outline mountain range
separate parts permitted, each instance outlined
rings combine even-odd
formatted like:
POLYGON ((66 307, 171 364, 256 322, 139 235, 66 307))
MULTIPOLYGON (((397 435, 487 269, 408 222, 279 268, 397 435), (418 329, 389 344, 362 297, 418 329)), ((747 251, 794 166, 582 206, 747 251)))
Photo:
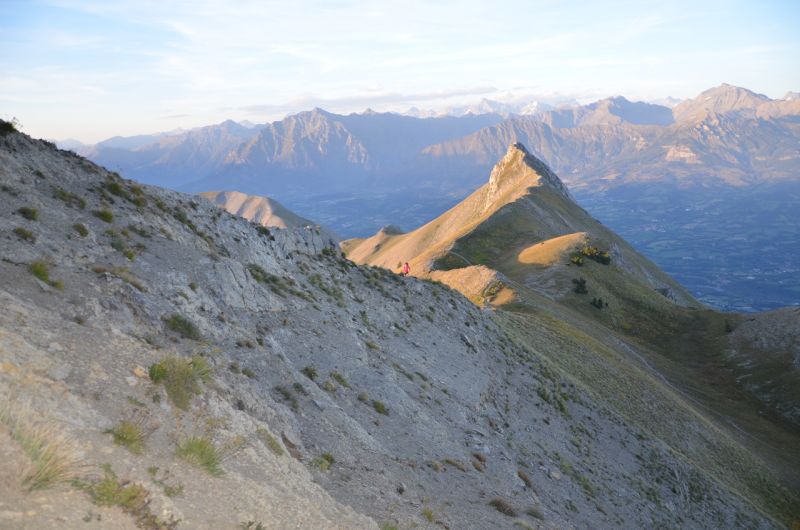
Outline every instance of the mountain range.
POLYGON ((751 315, 715 312, 701 306, 685 289, 580 207, 555 172, 520 144, 511 144, 478 188, 442 216, 406 234, 390 226, 376 236, 343 244, 352 262, 317 225, 280 229, 237 216, 203 198, 130 181, 75 155, 2 126, 0 138, 0 300, 0 452, 0 522, 9 527, 126 528, 569 528, 778 528, 792 524, 798 512, 798 309, 751 315), (393 273, 398 260, 412 263, 408 277, 393 273))
POLYGON ((717 307, 746 310, 775 308, 800 301, 800 250, 790 243, 800 235, 790 212, 800 207, 798 176, 800 133, 800 101, 790 95, 779 101, 731 85, 720 85, 672 108, 614 97, 588 105, 549 109, 529 116, 490 114, 421 118, 374 112, 341 116, 317 109, 252 129, 231 122, 158 138, 128 149, 119 149, 120 139, 85 152, 91 159, 136 180, 189 191, 232 190, 272 197, 346 237, 363 236, 391 223, 407 229, 431 220, 467 196, 511 143, 519 141, 559 173, 582 205, 685 284, 700 299, 717 307), (363 214, 357 218, 347 214, 356 208, 363 214))

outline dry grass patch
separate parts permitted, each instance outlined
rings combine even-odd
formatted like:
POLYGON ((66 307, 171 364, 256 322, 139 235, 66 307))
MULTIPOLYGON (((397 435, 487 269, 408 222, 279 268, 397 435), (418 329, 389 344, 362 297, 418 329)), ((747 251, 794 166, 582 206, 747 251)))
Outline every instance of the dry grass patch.
POLYGON ((61 483, 68 482, 81 477, 85 466, 80 457, 76 442, 52 422, 34 422, 32 412, 28 406, 8 400, 0 404, 0 423, 6 427, 11 437, 28 457, 29 461, 22 474, 22 486, 29 491, 44 489, 61 483))

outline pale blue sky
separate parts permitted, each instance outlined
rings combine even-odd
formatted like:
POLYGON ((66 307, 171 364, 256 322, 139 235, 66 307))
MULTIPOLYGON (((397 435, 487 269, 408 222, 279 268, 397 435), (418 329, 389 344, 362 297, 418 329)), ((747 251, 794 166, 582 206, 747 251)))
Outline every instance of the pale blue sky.
POLYGON ((0 0, 0 118, 18 117, 25 131, 39 137, 95 141, 117 134, 128 135, 204 125, 229 119, 265 122, 316 106, 340 112, 438 107, 511 93, 573 96, 584 101, 616 94, 636 99, 691 96, 725 81, 776 97, 800 88, 800 1, 625 1, 575 2, 548 0, 506 2, 425 0, 381 1, 355 0, 282 1, 58 0, 0 0))

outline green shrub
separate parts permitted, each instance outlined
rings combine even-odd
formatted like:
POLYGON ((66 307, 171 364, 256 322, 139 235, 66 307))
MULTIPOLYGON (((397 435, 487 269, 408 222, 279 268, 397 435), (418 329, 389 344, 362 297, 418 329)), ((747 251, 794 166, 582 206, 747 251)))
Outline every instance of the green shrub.
POLYGON ((28 220, 34 221, 38 219, 38 211, 36 208, 28 207, 21 207, 16 211, 23 217, 28 220))
POLYGON ((241 370, 241 373, 247 377, 252 379, 256 379, 256 375, 254 371, 248 367, 246 367, 241 370))
POLYGON ((18 125, 15 119, 9 122, 4 120, 0 119, 0 137, 4 137, 10 134, 18 131, 18 125))
POLYGON ((173 313, 166 321, 167 328, 181 335, 182 337, 194 340, 199 340, 201 337, 200 331, 195 324, 185 317, 177 313, 173 313))
POLYGON ((611 262, 611 258, 609 252, 605 250, 601 250, 596 247, 591 246, 587 246, 582 248, 580 252, 582 255, 587 257, 597 262, 602 264, 607 265, 611 262))
POLYGON ((382 402, 378 400, 373 400, 372 403, 374 410, 379 413, 383 415, 387 415, 389 414, 389 410, 387 406, 382 402))
POLYGON ((107 223, 113 223, 113 213, 105 208, 101 210, 95 210, 91 213, 96 217, 107 223))
POLYGON ((213 476, 221 476, 223 472, 220 466, 222 460, 220 451, 216 448, 209 438, 205 437, 191 437, 178 444, 176 451, 176 455, 180 458, 204 470, 213 476))
POLYGON ((575 283, 574 292, 578 294, 587 294, 588 290, 586 286, 586 280, 583 278, 575 278, 571 280, 574 285, 575 283))
POLYGON ((310 379, 313 380, 317 377, 318 374, 316 369, 312 366, 305 366, 301 371, 302 375, 303 374, 310 379))
POLYGON ((434 522, 435 520, 435 515, 433 511, 429 507, 425 507, 422 511, 422 514, 425 519, 430 522, 434 522))
POLYGON ((80 223, 75 223, 72 227, 74 231, 78 233, 81 237, 85 237, 87 236, 89 232, 87 228, 84 224, 80 223))
POLYGON ((155 384, 163 384, 170 399, 180 409, 187 410, 193 397, 201 392, 201 383, 210 380, 211 369, 205 359, 197 356, 187 359, 175 356, 167 356, 158 363, 150 366, 149 373, 151 381, 155 384))
POLYGON ((13 230, 13 232, 19 239, 27 241, 33 243, 36 241, 36 236, 30 231, 22 227, 18 227, 13 230))
POLYGON ((141 510, 147 505, 148 499, 148 492, 144 487, 138 484, 131 484, 119 481, 114 473, 109 466, 105 466, 105 477, 90 488, 90 494, 94 503, 100 506, 118 506, 129 512, 135 512, 141 510))

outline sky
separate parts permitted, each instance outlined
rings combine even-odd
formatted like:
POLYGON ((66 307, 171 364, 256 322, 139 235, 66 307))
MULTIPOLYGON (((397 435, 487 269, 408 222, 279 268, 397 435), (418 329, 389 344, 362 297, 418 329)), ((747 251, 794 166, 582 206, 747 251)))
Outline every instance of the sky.
POLYGON ((230 119, 263 123, 318 106, 334 112, 404 111, 413 106, 424 109, 502 98, 572 98, 585 102, 619 94, 638 101, 670 97, 687 98, 726 81, 779 99, 788 91, 800 91, 800 1, 576 1, 538 0, 475 1, 413 0, 223 1, 219 0, 0 0, 0 119, 17 118, 23 131, 36 137, 94 142, 116 135, 131 135, 207 125, 230 119))

